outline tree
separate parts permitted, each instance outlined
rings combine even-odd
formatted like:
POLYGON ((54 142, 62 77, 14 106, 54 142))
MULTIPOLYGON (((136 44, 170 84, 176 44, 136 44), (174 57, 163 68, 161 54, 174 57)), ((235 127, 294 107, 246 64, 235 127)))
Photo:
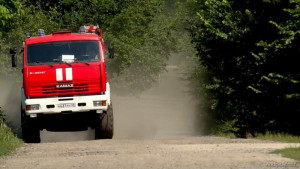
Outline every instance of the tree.
POLYGON ((267 130, 277 131, 282 130, 291 132, 292 126, 295 127, 295 123, 287 125, 291 119, 299 117, 299 107, 296 103, 299 91, 299 69, 296 64, 296 59, 299 54, 299 47, 297 47, 299 40, 299 34, 298 30, 299 22, 299 1, 295 1, 281 0, 283 1, 262 0, 251 1, 245 0, 240 1, 232 0, 197 0, 189 3, 190 9, 195 12, 190 20, 190 29, 198 54, 201 63, 205 68, 209 76, 206 88, 213 96, 214 103, 212 107, 215 111, 218 119, 222 122, 231 121, 236 121, 235 125, 239 127, 240 131, 243 135, 248 132, 253 134, 267 130), (288 96, 293 97, 290 101, 287 100, 288 96), (291 113, 285 114, 287 109, 291 113))
POLYGON ((158 79, 161 72, 165 70, 166 62, 170 53, 170 51, 177 47, 172 33, 172 30, 175 23, 168 17, 164 15, 163 10, 164 6, 163 1, 159 0, 154 1, 137 1, 126 9, 123 9, 121 13, 112 19, 105 35, 109 42, 115 47, 116 52, 116 59, 111 62, 110 67, 112 71, 110 72, 113 77, 114 84, 121 84, 119 89, 123 91, 134 92, 140 92, 151 87, 158 79))
POLYGON ((15 16, 20 14, 21 12, 21 3, 20 3, 16 0, 1 0, 0 3, 0 37, 3 32, 3 31, 7 31, 7 29, 11 21, 15 16))
POLYGON ((13 23, 13 21, 14 19, 22 14, 22 9, 21 3, 16 0, 9 0, 3 1, 5 0, 0 0, 0 72, 7 68, 6 65, 8 58, 5 51, 8 51, 8 47, 5 36, 9 30, 9 29, 13 23))

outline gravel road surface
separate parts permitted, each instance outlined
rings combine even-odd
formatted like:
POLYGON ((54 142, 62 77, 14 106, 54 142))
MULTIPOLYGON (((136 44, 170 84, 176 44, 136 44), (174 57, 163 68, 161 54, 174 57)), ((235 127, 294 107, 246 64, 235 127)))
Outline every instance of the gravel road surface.
POLYGON ((293 160, 284 158, 277 154, 271 154, 270 152, 276 149, 293 146, 300 146, 295 144, 279 143, 254 140, 236 139, 231 139, 209 136, 211 137, 191 137, 179 139, 162 139, 158 140, 142 139, 135 139, 131 140, 125 139, 120 139, 93 141, 62 142, 56 143, 26 144, 25 146, 18 149, 16 154, 8 157, 0 158, 0 168, 15 169, 23 168, 26 169, 54 169, 58 168, 69 169, 78 168, 93 169, 97 168, 136 169, 150 168, 155 169, 177 169, 221 168, 219 169, 240 168, 266 169, 273 168, 300 168, 300 164, 293 160))

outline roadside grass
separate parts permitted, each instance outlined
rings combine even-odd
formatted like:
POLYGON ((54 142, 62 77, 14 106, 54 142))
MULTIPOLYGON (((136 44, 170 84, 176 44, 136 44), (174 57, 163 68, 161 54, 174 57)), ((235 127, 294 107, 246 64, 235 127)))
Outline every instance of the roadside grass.
MULTIPOLYGON (((294 136, 289 134, 283 133, 267 133, 264 135, 258 135, 257 139, 265 140, 269 140, 281 142, 292 143, 300 143, 300 137, 298 136, 294 136)), ((272 153, 281 154, 282 156, 297 160, 298 161, 300 162, 300 147, 288 147, 290 148, 286 148, 273 151, 272 153)))
POLYGON ((12 131, 5 123, 5 114, 0 109, 0 157, 6 155, 10 154, 12 152, 18 147, 20 147, 23 143, 23 141, 15 136, 12 131))
POLYGON ((300 147, 289 147, 291 148, 287 148, 273 151, 272 153, 281 154, 285 157, 291 158, 296 160, 300 162, 300 147))
POLYGON ((23 143, 23 141, 15 136, 12 132, 11 129, 4 124, 0 122, 0 156, 2 156, 7 155, 14 151, 16 148, 20 147, 23 143))
POLYGON ((269 140, 281 142, 292 143, 300 143, 300 137, 298 136, 294 136, 290 134, 282 133, 274 133, 268 132, 264 135, 260 134, 256 137, 254 138, 264 140, 269 140))

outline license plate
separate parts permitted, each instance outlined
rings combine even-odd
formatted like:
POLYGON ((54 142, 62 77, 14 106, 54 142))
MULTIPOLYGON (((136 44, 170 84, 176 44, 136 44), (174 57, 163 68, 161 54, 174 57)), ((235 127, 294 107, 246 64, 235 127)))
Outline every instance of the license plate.
POLYGON ((70 108, 75 107, 75 103, 65 103, 61 104, 58 104, 58 108, 70 108))

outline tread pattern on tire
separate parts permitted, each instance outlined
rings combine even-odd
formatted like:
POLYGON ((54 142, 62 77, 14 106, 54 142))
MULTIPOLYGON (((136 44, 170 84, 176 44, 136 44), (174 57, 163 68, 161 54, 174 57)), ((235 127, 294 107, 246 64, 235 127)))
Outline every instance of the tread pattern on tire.
POLYGON ((105 112, 97 115, 96 125, 95 132, 95 139, 112 139, 113 137, 114 128, 113 121, 113 111, 112 104, 108 106, 108 110, 105 112))

